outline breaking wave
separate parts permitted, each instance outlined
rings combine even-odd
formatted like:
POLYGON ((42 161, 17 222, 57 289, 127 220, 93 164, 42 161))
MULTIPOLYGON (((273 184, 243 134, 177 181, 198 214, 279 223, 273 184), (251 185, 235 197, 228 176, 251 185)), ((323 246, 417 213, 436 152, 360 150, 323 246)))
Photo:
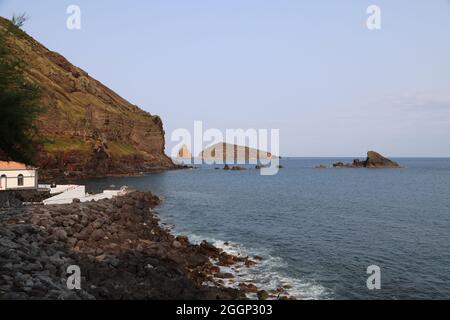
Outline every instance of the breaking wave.
MULTIPOLYGON (((199 244, 201 241, 206 240, 227 253, 241 257, 260 257, 255 266, 247 267, 241 263, 230 267, 220 267, 222 272, 233 274, 234 278, 228 279, 223 279, 225 287, 237 288, 240 283, 254 284, 260 290, 265 290, 270 293, 276 294, 277 290, 280 292, 275 298, 284 296, 295 299, 307 300, 330 299, 333 293, 330 290, 310 279, 295 278, 284 274, 283 270, 287 269, 288 265, 282 258, 274 256, 263 250, 250 250, 241 244, 228 241, 224 241, 206 237, 202 237, 194 234, 188 234, 190 241, 195 244, 199 244)), ((249 294, 248 298, 257 299, 256 294, 249 294)))

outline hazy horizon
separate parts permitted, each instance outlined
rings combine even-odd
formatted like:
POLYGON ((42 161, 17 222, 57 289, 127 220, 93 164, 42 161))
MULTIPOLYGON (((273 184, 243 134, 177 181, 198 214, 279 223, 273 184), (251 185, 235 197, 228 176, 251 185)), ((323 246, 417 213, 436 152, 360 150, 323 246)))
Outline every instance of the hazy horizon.
POLYGON ((345 1, 337 3, 285 0, 279 1, 233 0, 221 3, 202 0, 182 1, 135 1, 131 7, 118 1, 54 1, 0 0, 0 15, 9 19, 15 13, 26 12, 30 19, 22 29, 51 50, 58 52, 129 101, 143 109, 162 118, 166 135, 166 154, 177 143, 169 141, 171 132, 178 128, 193 129, 194 120, 202 120, 205 128, 280 129, 281 155, 287 157, 364 157, 368 150, 375 150, 389 157, 450 157, 450 42, 446 41, 450 28, 450 2, 446 0, 425 1, 345 1), (66 29, 67 7, 73 3, 81 8, 81 30, 66 29), (367 30, 367 7, 373 3, 381 7, 381 30, 367 30))

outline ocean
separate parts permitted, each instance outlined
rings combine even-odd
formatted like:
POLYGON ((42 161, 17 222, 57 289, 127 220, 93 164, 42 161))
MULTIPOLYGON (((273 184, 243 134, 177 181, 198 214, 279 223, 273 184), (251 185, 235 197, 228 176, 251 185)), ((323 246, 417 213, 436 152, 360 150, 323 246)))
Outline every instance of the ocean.
POLYGON ((270 289, 289 284, 288 294, 299 299, 450 299, 450 158, 394 158, 403 168, 399 169, 315 169, 318 164, 331 164, 338 161, 351 162, 352 158, 287 158, 280 161, 284 167, 276 176, 261 176, 258 170, 233 171, 215 170, 220 165, 204 166, 196 169, 160 172, 138 177, 115 177, 80 181, 92 192, 125 185, 144 191, 150 191, 163 198, 163 204, 157 209, 163 223, 174 226, 173 233, 187 235, 194 243, 206 239, 230 252, 262 256, 263 260, 254 269, 232 270, 239 281, 253 281, 259 288, 270 289), (380 289, 369 290, 366 283, 368 277, 367 268, 372 265, 380 266, 380 289))

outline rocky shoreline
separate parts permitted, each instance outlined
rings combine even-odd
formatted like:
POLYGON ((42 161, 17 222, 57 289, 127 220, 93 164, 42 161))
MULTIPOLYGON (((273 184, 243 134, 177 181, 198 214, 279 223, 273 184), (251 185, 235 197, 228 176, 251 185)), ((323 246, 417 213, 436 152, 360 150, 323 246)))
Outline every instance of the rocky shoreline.
POLYGON ((160 226, 158 215, 153 209, 161 202, 154 194, 135 191, 124 196, 95 202, 81 203, 75 201, 69 205, 32 206, 21 208, 11 208, 0 211, 0 299, 246 299, 246 294, 252 293, 261 299, 274 298, 267 292, 259 289, 252 283, 241 283, 233 289, 225 287, 223 279, 233 278, 232 274, 224 273, 221 267, 239 266, 252 267, 259 258, 233 256, 205 241, 198 245, 191 244, 187 237, 173 235, 166 229, 160 226), (79 266, 81 273, 81 290, 69 290, 67 286, 67 268, 71 265, 79 266))
POLYGON ((147 168, 140 170, 131 170, 124 172, 109 171, 108 173, 96 172, 98 173, 90 172, 88 173, 80 171, 69 171, 47 170, 41 170, 39 178, 44 183, 51 183, 64 184, 75 183, 81 180, 88 179, 102 178, 109 177, 134 177, 143 176, 147 174, 154 173, 169 171, 182 170, 191 168, 190 166, 177 164, 174 164, 169 167, 158 166, 151 168, 147 168))

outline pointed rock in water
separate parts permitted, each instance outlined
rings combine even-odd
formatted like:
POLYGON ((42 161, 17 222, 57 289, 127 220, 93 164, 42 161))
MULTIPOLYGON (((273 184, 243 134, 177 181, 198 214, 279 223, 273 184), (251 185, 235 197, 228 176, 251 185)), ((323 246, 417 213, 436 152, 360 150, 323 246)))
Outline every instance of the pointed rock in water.
POLYGON ((186 144, 183 144, 178 153, 177 158, 180 159, 191 159, 192 157, 192 155, 188 148, 186 144))
MULTIPOLYGON (((389 159, 374 151, 368 151, 366 160, 354 159, 352 163, 348 163, 338 162, 332 165, 333 168, 400 168, 399 164, 389 159)), ((322 165, 318 168, 324 168, 327 166, 322 165)))
POLYGON ((366 162, 365 163, 365 167, 370 168, 400 168, 399 164, 391 160, 384 157, 380 154, 374 151, 368 151, 367 156, 366 162))

